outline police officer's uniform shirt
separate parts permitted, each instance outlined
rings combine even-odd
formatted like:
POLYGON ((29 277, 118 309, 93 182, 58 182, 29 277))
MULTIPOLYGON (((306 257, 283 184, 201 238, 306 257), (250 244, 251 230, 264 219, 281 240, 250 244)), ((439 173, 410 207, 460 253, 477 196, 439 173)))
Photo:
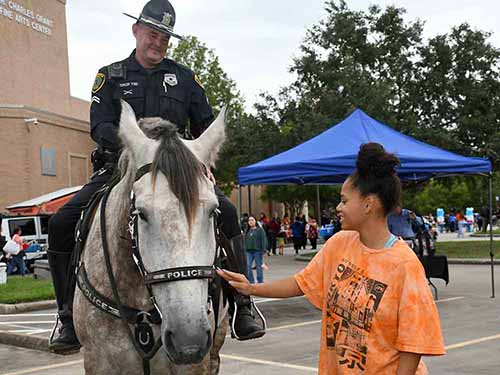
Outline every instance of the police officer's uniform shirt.
POLYGON ((212 121, 214 117, 203 88, 190 69, 169 59, 165 59, 156 67, 152 69, 145 69, 135 59, 135 49, 126 60, 101 68, 98 73, 92 89, 92 100, 90 112, 91 136, 97 143, 107 150, 116 151, 120 148, 120 142, 118 136, 118 130, 121 108, 120 99, 125 100, 133 109, 138 119, 146 117, 160 117, 178 125, 180 135, 184 135, 188 132, 194 137, 198 137, 212 121))

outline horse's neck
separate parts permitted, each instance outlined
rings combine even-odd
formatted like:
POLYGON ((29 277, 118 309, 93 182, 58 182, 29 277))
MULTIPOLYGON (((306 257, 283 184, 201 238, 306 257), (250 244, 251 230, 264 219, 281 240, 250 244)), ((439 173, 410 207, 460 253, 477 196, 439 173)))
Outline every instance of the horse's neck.
MULTIPOLYGON (((131 307, 144 308, 149 308, 148 294, 140 274, 133 260, 132 255, 130 236, 127 231, 128 225, 130 201, 130 190, 126 183, 122 181, 115 186, 109 196, 106 207, 106 223, 107 244, 114 276, 122 303, 131 307)), ((84 261, 87 266, 90 280, 96 288, 107 296, 113 298, 111 291, 108 273, 104 256, 101 234, 101 222, 100 217, 102 208, 101 204, 93 223, 86 246, 84 261)))

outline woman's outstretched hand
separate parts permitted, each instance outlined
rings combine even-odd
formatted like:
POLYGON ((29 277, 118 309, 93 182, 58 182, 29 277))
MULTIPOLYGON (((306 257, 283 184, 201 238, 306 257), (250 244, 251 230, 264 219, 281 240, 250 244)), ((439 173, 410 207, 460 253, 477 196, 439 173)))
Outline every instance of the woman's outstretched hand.
POLYGON ((217 268, 217 272, 219 276, 223 278, 234 288, 240 293, 244 295, 251 295, 251 288, 252 286, 246 277, 242 274, 236 273, 223 269, 217 268))

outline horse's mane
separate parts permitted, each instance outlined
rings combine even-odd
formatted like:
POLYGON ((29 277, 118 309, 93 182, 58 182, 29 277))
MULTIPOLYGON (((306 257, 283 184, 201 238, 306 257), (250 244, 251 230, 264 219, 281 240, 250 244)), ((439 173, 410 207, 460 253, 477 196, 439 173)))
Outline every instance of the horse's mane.
MULTIPOLYGON (((199 204, 199 179, 203 174, 202 165, 196 157, 182 141, 177 132, 177 126, 170 122, 157 117, 145 118, 138 121, 138 125, 147 137, 160 141, 160 144, 156 152, 151 169, 154 189, 158 172, 161 172, 167 179, 170 189, 179 200, 185 211, 189 227, 190 227, 194 219, 195 211, 199 204)), ((131 153, 124 149, 120 158, 119 164, 119 168, 122 178, 128 186, 132 187, 134 175, 136 171, 130 171, 129 165, 134 163, 130 163, 131 153)))

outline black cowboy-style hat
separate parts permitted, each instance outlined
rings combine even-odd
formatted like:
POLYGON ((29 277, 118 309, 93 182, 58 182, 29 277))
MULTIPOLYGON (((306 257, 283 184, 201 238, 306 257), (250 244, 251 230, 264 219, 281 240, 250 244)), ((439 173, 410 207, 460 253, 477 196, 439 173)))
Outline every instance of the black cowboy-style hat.
POLYGON ((158 31, 183 40, 183 37, 173 32, 173 28, 176 20, 175 10, 168 0, 150 0, 144 7, 139 17, 138 18, 126 13, 122 14, 137 20, 137 22, 141 23, 158 31))

